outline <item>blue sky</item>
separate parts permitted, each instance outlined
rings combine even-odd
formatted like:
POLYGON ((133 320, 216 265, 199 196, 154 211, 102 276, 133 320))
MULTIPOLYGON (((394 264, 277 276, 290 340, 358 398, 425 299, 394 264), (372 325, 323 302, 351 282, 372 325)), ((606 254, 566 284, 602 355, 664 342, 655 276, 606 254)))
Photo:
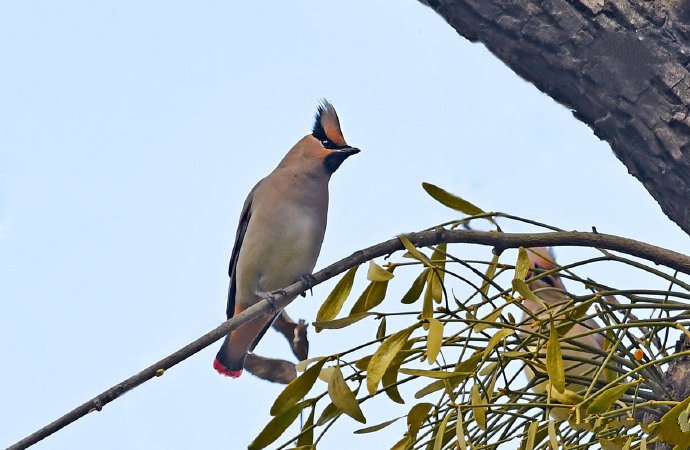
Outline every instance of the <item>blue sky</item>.
MULTIPOLYGON (((682 252, 690 252, 689 238, 666 218, 648 194, 589 128, 574 119, 570 112, 523 81, 481 47, 464 41, 439 17, 415 1, 368 1, 345 2, 206 2, 202 4, 158 2, 3 2, 0 6, 0 242, 0 340, 1 445, 11 443, 216 326, 224 319, 228 260, 239 212, 247 192, 311 126, 318 99, 328 97, 337 108, 346 139, 363 151, 347 161, 332 179, 329 224, 317 269, 372 243, 458 217, 429 198, 419 184, 431 181, 489 210, 512 212, 568 229, 597 230, 644 240, 682 252)), ((233 381, 216 375, 210 366, 218 346, 214 346, 41 443, 36 449, 244 448, 267 421, 270 404, 281 388, 247 376, 233 381)), ((336 448, 342 440, 369 448, 393 444, 404 431, 401 423, 374 437, 350 435, 357 425, 346 417, 320 448, 336 448)), ((329 354, 374 332, 361 326, 353 331, 312 335, 312 355, 329 354)), ((291 315, 311 320, 334 283, 327 283, 290 307, 291 315)), ((270 332, 257 351, 288 358, 287 346, 270 332)), ((386 402, 363 410, 372 424, 388 416, 386 402)), ((558 258, 568 261, 587 254, 585 250, 561 249, 558 258)), ((630 282, 625 273, 614 271, 600 275, 614 283, 630 282)), ((456 253, 488 255, 488 249, 457 246, 456 253)))

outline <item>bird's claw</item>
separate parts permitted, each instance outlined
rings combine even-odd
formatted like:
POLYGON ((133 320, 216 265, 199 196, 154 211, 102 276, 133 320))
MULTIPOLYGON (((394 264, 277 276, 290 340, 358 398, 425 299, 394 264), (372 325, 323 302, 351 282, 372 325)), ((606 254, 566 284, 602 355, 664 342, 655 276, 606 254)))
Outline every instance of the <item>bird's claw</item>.
POLYGON ((270 313, 273 314, 277 313, 279 309, 276 304, 276 299, 279 295, 285 297, 286 295, 285 291, 276 291, 272 293, 260 293, 260 297, 268 301, 271 307, 270 313))
MULTIPOLYGON (((317 282, 313 275, 309 274, 307 275, 301 275, 300 280, 303 284, 305 288, 305 289, 309 289, 311 295, 313 296, 313 292, 312 290, 313 286, 317 284, 317 282)), ((306 292, 302 292, 300 295, 303 297, 306 297, 306 292)))

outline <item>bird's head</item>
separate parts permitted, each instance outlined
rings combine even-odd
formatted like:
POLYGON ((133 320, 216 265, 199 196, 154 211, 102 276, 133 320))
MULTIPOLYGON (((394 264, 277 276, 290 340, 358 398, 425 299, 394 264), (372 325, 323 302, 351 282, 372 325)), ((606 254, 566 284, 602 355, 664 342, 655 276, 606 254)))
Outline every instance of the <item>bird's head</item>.
POLYGON ((295 165, 314 173, 325 173, 328 177, 335 172, 348 157, 361 151, 347 144, 343 136, 336 110, 327 100, 322 100, 317 110, 312 132, 299 141, 288 154, 283 163, 295 165))
MULTIPOLYGON (((528 277, 532 277, 546 271, 554 269, 558 266, 555 260, 555 255, 552 249, 547 247, 540 247, 536 248, 527 248, 529 267, 528 277)), ((560 278, 556 273, 543 277, 536 281, 530 282, 530 288, 534 290, 546 288, 556 288, 560 290, 566 290, 560 278)))
POLYGON ((315 149, 318 157, 322 160, 323 165, 328 173, 331 174, 337 170, 345 159, 352 155, 360 152, 360 150, 347 144, 342 133, 337 112, 330 102, 324 99, 318 107, 311 135, 318 144, 318 148, 315 149))

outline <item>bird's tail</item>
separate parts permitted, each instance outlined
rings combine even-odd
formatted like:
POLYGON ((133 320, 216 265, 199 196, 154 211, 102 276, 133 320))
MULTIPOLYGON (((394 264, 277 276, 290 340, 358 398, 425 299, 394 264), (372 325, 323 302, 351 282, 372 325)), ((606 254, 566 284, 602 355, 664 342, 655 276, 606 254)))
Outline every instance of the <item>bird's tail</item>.
POLYGON ((216 371, 223 375, 233 378, 238 378, 243 372, 243 368, 246 354, 239 359, 233 359, 230 354, 229 349, 230 334, 225 339, 214 360, 213 367, 216 371))
POLYGON ((269 358, 260 356, 253 353, 249 353, 246 358, 245 363, 245 367, 248 372, 260 378, 274 383, 287 384, 296 378, 296 368, 294 363, 285 360, 269 358))

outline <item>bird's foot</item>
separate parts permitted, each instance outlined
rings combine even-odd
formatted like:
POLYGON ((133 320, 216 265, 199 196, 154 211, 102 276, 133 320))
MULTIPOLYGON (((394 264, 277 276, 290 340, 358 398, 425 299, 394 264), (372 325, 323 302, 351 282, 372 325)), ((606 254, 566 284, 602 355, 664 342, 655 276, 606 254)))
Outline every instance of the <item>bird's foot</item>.
POLYGON ((267 300, 271 307, 270 315, 277 313, 279 309, 276 304, 276 298, 280 296, 285 297, 287 292, 281 290, 280 291, 276 291, 268 293, 260 293, 259 296, 264 299, 267 300))
MULTIPOLYGON (((317 283, 317 282, 313 275, 309 274, 308 275, 304 275, 300 277, 300 281, 304 284, 305 289, 309 289, 311 295, 313 296, 313 292, 312 289, 317 283)), ((300 295, 303 297, 306 297, 306 292, 302 292, 300 295)))

